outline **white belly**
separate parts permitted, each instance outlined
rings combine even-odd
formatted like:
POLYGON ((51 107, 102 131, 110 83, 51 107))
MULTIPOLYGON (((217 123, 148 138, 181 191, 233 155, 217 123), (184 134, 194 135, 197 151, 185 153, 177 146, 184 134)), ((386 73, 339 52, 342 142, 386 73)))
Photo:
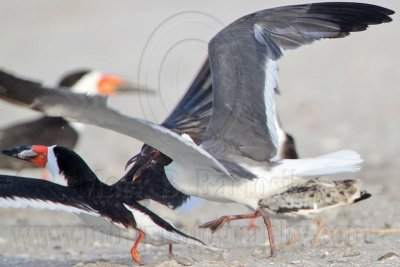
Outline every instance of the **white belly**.
POLYGON ((228 181, 232 179, 222 176, 219 173, 212 170, 196 170, 196 168, 191 168, 186 164, 180 164, 174 160, 172 163, 165 167, 166 176, 171 184, 173 186, 179 191, 188 195, 192 196, 196 196, 213 201, 222 202, 234 202, 236 201, 230 200, 223 196, 220 196, 221 192, 219 192, 221 188, 228 181))
POLYGON ((186 164, 181 164, 175 161, 165 167, 166 174, 170 182, 177 190, 189 195, 201 197, 211 201, 222 202, 237 202, 257 209, 259 200, 280 192, 284 190, 295 182, 292 177, 274 177, 265 170, 260 177, 255 179, 245 179, 228 177, 212 170, 196 170, 196 168, 191 168, 186 164))

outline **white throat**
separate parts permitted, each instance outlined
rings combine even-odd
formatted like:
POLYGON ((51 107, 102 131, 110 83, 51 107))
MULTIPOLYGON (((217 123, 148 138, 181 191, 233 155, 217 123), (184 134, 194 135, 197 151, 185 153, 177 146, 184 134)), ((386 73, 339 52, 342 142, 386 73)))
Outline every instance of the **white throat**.
POLYGON ((46 167, 49 171, 51 174, 53 178, 52 182, 56 183, 60 185, 67 186, 67 182, 65 178, 60 173, 60 171, 58 165, 57 159, 54 153, 54 150, 53 150, 55 146, 52 146, 48 148, 48 152, 47 159, 46 167))
MULTIPOLYGON (((98 84, 103 74, 97 71, 91 71, 83 76, 82 78, 71 87, 71 91, 75 93, 81 93, 89 95, 94 95, 98 94, 98 84)), ((85 129, 85 124, 80 123, 76 122, 71 122, 70 124, 77 132, 81 132, 85 129)))

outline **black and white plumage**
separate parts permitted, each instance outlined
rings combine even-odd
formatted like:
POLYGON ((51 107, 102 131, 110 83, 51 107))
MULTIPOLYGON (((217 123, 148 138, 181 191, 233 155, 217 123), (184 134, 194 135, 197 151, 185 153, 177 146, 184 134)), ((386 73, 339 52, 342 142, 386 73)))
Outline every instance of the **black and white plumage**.
MULTIPOLYGON (((145 170, 141 171, 148 161, 152 161, 153 154, 156 150, 144 144, 142 151, 136 157, 136 164, 116 183, 111 186, 116 190, 122 192, 133 199, 139 201, 145 206, 166 217, 173 222, 179 224, 192 224, 180 214, 180 211, 190 210, 198 205, 202 201, 200 199, 186 195, 176 190, 169 182, 165 174, 163 165, 157 162, 152 162, 145 170), (141 178, 132 183, 132 178, 140 173, 141 178), (168 207, 166 208, 151 201, 159 203, 168 207)), ((210 71, 208 61, 206 61, 187 92, 170 116, 163 123, 178 133, 184 133, 188 134, 196 140, 202 140, 211 112, 212 102, 212 92, 210 71)), ((135 232, 128 232, 115 227, 101 217, 95 217, 85 214, 77 215, 89 226, 107 226, 105 227, 94 227, 95 230, 102 229, 100 230, 108 229, 102 233, 115 235, 130 240, 135 240, 137 236, 135 232)), ((164 239, 156 239, 146 235, 142 242, 157 245, 164 245, 169 243, 164 239)), ((58 175, 49 179, 58 184, 65 185, 65 180, 59 180, 58 175)), ((17 160, 11 160, 11 163, 24 163, 30 166, 33 164, 17 160)), ((80 77, 75 76, 75 79, 69 79, 69 83, 80 77)), ((37 128, 38 134, 43 129, 37 128)))
POLYGON ((36 179, 4 175, 0 175, 0 207, 5 208, 24 208, 29 207, 59 211, 65 211, 78 214, 81 213, 86 213, 96 217, 100 215, 88 205, 84 198, 73 189, 69 188, 53 183, 36 179))
MULTIPOLYGON (((30 144, 34 143, 46 145, 51 145, 56 144, 70 148, 74 148, 77 143, 79 136, 80 125, 75 124, 71 124, 62 117, 52 117, 42 116, 42 117, 32 120, 17 123, 0 129, 0 150, 24 144, 30 144)), ((117 92, 136 92, 151 93, 150 90, 141 88, 135 84, 113 75, 104 74, 98 71, 84 70, 78 70, 67 74, 61 79, 58 85, 61 89, 70 90, 73 92, 89 94, 89 95, 100 94, 111 94, 117 92)), ((33 166, 25 162, 13 160, 0 154, 0 168, 19 171, 33 166)), ((26 91, 25 94, 30 93, 26 91)))
MULTIPOLYGON (((178 191, 170 184, 165 174, 163 165, 155 161, 145 170, 139 171, 149 161, 153 161, 153 156, 156 150, 144 144, 141 153, 135 156, 135 164, 119 181, 111 186, 118 188, 138 201, 145 201, 141 203, 151 209, 167 217, 173 222, 178 224, 191 225, 191 221, 185 220, 180 211, 190 211, 201 203, 203 199, 189 196, 178 191), (169 210, 147 201, 152 200, 171 208, 169 210), (140 172, 140 178, 132 182, 132 178, 140 172)), ((202 66, 191 86, 173 111, 162 124, 180 134, 187 134, 194 139, 196 143, 201 143, 207 125, 212 112, 212 92, 211 75, 208 60, 202 66)), ((120 237, 128 239, 135 239, 135 233, 128 233, 114 227, 101 217, 94 217, 84 214, 80 214, 79 217, 90 226, 96 226, 100 225, 108 227, 96 227, 93 229, 114 229, 103 233, 107 234, 116 234, 120 237)), ((146 235, 142 242, 153 244, 163 244, 163 242, 151 239, 146 235)), ((50 180, 57 183, 64 184, 64 181, 60 181, 51 177, 50 180)), ((31 165, 32 164, 16 160, 10 160, 11 163, 20 162, 31 165)), ((287 146, 286 138, 282 143, 283 148, 287 146)), ((41 130, 40 127, 36 129, 39 134, 41 130)), ((289 135, 282 130, 284 129, 279 128, 285 135, 289 135)), ((70 77, 68 82, 74 82, 70 77)), ((292 151, 296 152, 293 146, 292 151)), ((51 119, 53 117, 43 117, 51 119)))
POLYGON ((5 180, 0 181, 0 208, 19 208, 30 207, 53 210, 57 210, 92 216, 102 217, 107 219, 117 226, 129 229, 135 229, 139 231, 139 237, 132 248, 131 253, 133 260, 140 262, 140 257, 137 251, 137 246, 145 234, 154 239, 163 239, 167 244, 181 242, 193 245, 205 246, 203 242, 180 231, 157 215, 138 203, 132 195, 122 191, 123 188, 110 186, 102 183, 86 164, 76 153, 64 147, 54 146, 50 147, 38 145, 22 146, 2 151, 6 155, 31 162, 40 167, 47 167, 60 183, 64 179, 65 186, 41 180, 8 176, 0 176, 5 180))
MULTIPOLYGON (((358 171, 362 161, 359 155, 352 151, 342 151, 314 158, 291 160, 271 161, 276 155, 278 144, 274 115, 274 103, 273 96, 277 87, 276 78, 276 61, 282 56, 283 50, 295 48, 323 38, 340 38, 346 36, 351 32, 364 30, 370 25, 389 22, 393 11, 377 6, 358 3, 317 3, 304 5, 289 6, 263 10, 241 18, 226 27, 213 38, 209 45, 210 64, 213 81, 213 112, 203 141, 200 147, 166 128, 144 120, 128 118, 108 108, 104 98, 76 95, 69 93, 54 92, 42 87, 34 98, 15 97, 17 94, 2 94, 3 97, 24 103, 43 112, 105 127, 136 138, 157 149, 174 161, 166 167, 168 178, 172 185, 186 194, 195 195, 215 201, 241 203, 253 209, 262 216, 269 232, 272 254, 274 247, 270 219, 259 205, 260 200, 285 191, 290 187, 307 181, 306 177, 358 171), (273 183, 274 179, 279 179, 279 183, 273 183), (212 185, 223 185, 218 187, 212 185)), ((1 81, 1 86, 7 89, 7 82, 1 81)))

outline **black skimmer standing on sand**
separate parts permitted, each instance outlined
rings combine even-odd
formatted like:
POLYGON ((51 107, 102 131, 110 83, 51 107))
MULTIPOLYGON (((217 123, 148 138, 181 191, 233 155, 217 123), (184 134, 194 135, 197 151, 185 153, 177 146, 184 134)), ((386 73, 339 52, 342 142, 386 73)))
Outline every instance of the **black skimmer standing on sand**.
POLYGON ((339 3, 335 2, 288 6, 264 10, 242 17, 226 27, 213 38, 208 46, 213 88, 213 112, 203 140, 199 146, 164 127, 148 121, 127 117, 107 107, 106 101, 100 97, 88 97, 68 92, 53 91, 41 86, 40 92, 30 99, 18 96, 18 88, 0 96, 27 105, 32 105, 31 108, 56 116, 65 116, 70 119, 107 128, 138 139, 162 152, 159 156, 164 163, 166 157, 173 161, 165 166, 167 177, 174 187, 185 194, 199 196, 213 201, 241 203, 254 210, 256 216, 262 216, 267 227, 272 254, 275 248, 270 219, 260 204, 262 200, 283 192, 291 187, 306 183, 309 179, 324 175, 359 171, 362 160, 356 152, 346 150, 314 158, 275 161, 278 141, 274 117, 274 93, 277 87, 276 77, 277 73, 276 61, 283 55, 283 50, 293 49, 323 38, 340 38, 348 35, 352 32, 365 30, 370 25, 390 22, 393 11, 374 5, 358 3, 339 3))
POLYGON ((16 158, 28 161, 42 168, 47 167, 59 184, 46 181, 12 176, 0 176, 0 208, 14 208, 29 207, 87 214, 93 216, 100 216, 123 228, 135 229, 140 233, 131 250, 131 256, 134 261, 140 264, 141 260, 137 249, 140 242, 145 235, 164 238, 169 243, 175 243, 179 242, 206 247, 203 242, 180 231, 157 215, 135 201, 131 194, 121 192, 119 188, 103 184, 82 159, 73 151, 65 147, 34 145, 30 146, 26 145, 3 151, 3 154, 16 158), (67 185, 62 187, 61 183, 67 185))
MULTIPOLYGON (((29 121, 19 123, 0 129, 0 150, 24 144, 29 144, 36 143, 46 145, 51 145, 56 144, 73 149, 77 143, 79 136, 78 130, 82 127, 77 124, 71 124, 61 117, 53 117, 43 116, 39 118, 29 121)), ((138 85, 127 81, 117 76, 105 74, 97 71, 83 70, 77 70, 66 75, 59 81, 59 87, 63 89, 67 89, 73 92, 89 94, 89 95, 100 94, 105 95, 120 92, 138 92, 149 93, 149 90, 140 88, 138 85)), ((16 161, 2 155, 0 155, 0 169, 9 169, 19 171, 32 165, 23 161, 16 161)))

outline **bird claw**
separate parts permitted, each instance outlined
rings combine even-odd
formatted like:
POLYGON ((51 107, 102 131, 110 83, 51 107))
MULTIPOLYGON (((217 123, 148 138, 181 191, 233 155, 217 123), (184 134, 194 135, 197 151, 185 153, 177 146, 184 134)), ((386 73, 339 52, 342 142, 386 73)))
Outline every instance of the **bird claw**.
POLYGON ((198 227, 201 228, 209 228, 211 231, 213 233, 217 231, 219 229, 225 224, 230 221, 228 219, 226 216, 223 216, 219 218, 208 222, 203 224, 198 227))
POLYGON ((276 254, 274 250, 271 250, 270 255, 269 254, 268 258, 273 258, 277 255, 276 254))
POLYGON ((141 258, 138 251, 136 249, 132 249, 131 252, 131 254, 132 260, 139 264, 141 264, 141 258))

